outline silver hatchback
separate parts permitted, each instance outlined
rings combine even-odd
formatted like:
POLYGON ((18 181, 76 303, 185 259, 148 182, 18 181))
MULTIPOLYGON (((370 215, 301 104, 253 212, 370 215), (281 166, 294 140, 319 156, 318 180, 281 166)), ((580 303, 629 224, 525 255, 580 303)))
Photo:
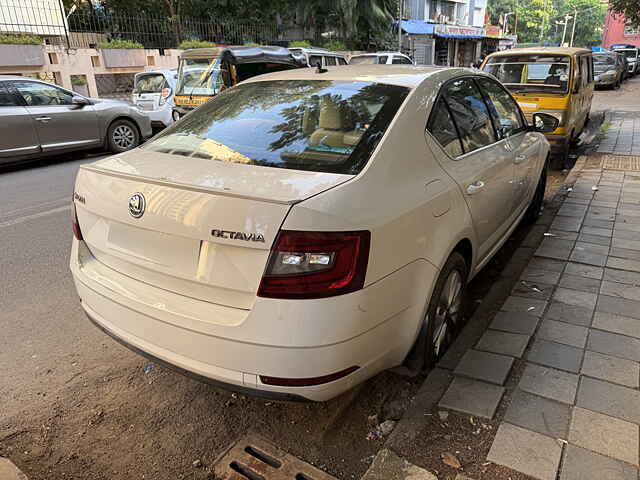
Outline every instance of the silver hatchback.
POLYGON ((2 135, 0 135, 0 163, 12 163, 35 157, 77 150, 106 148, 115 153, 123 152, 139 145, 143 139, 150 137, 152 133, 150 119, 137 109, 125 103, 111 100, 88 98, 55 85, 27 77, 9 76, 0 76, 0 121, 2 125, 2 135))

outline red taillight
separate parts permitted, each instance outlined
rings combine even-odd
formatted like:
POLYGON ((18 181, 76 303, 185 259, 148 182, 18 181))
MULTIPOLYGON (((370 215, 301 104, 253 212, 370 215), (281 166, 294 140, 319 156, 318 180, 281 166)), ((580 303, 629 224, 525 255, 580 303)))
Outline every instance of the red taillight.
POLYGON ((313 386, 328 383, 344 377, 358 370, 359 366, 353 366, 341 371, 327 375, 318 377, 304 378, 286 378, 266 376, 260 376, 260 379, 263 384, 275 386, 296 387, 313 386))
POLYGON ((328 297, 356 291, 363 287, 367 268, 370 242, 370 231, 338 232, 305 232, 284 230, 280 232, 272 249, 267 268, 261 282, 258 295, 262 297, 289 299, 307 299, 328 297))
POLYGON ((80 241, 83 240, 82 233, 79 224, 77 216, 77 214, 75 202, 72 201, 72 227, 73 233, 76 239, 80 241))

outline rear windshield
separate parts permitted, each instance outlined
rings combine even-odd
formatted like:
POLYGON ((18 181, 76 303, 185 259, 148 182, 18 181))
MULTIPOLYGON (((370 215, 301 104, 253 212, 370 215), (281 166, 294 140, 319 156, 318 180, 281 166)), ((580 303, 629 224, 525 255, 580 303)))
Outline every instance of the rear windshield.
POLYGON ((166 84, 165 77, 161 74, 146 74, 146 75, 137 76, 134 88, 134 92, 139 94, 144 93, 158 93, 162 91, 167 85, 166 84))
POLYGON ((404 87, 368 82, 342 82, 323 80, 288 80, 243 84, 225 91, 185 117, 143 147, 147 150, 212 160, 291 169, 333 173, 356 174, 362 169, 410 90, 404 87))
POLYGON ((567 93, 570 75, 570 57, 566 56, 546 55, 515 55, 511 56, 502 56, 490 57, 484 67, 484 71, 492 74, 512 91, 529 91, 559 93, 567 93))

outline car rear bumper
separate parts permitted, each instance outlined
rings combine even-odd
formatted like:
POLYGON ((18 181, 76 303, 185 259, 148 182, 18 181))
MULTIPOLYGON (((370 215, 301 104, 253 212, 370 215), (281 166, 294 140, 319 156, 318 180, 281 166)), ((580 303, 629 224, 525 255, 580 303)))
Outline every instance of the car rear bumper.
POLYGON ((146 111, 144 113, 148 116, 151 123, 152 127, 167 127, 173 123, 172 112, 172 107, 162 108, 162 109, 146 111))
MULTIPOLYGON (((77 256, 80 242, 73 240, 71 268, 82 306, 93 323, 129 348, 184 373, 233 390, 287 400, 304 399, 315 401, 326 401, 348 390, 384 369, 400 364, 410 348, 416 335, 424 304, 408 305, 381 323, 375 318, 380 312, 366 300, 372 295, 382 297, 384 291, 395 290, 393 284, 407 285, 407 278, 415 273, 396 273, 367 288, 375 288, 373 292, 360 291, 334 298, 365 311, 369 310, 373 327, 337 343, 328 343, 326 339, 331 333, 331 322, 356 323, 354 319, 337 317, 332 306, 319 313, 317 309, 307 315, 299 315, 293 320, 303 328, 307 324, 317 332, 317 346, 281 345, 267 345, 221 335, 216 335, 199 328, 195 322, 187 323, 179 315, 171 313, 168 296, 151 305, 128 296, 122 283, 105 281, 89 270, 91 262, 77 256), (299 379, 314 378, 339 372, 356 365, 357 370, 337 380, 310 386, 278 386, 264 384, 261 378, 265 376, 299 379), (327 315, 324 324, 318 322, 318 316, 327 315)), ((277 299, 257 299, 276 307, 264 309, 254 307, 247 315, 246 321, 260 322, 275 327, 288 323, 276 315, 264 315, 265 311, 286 316, 287 308, 278 309, 277 299)), ((435 268, 428 267, 426 282, 431 285, 436 275, 435 268)), ((288 331, 287 335, 293 339, 298 332, 288 331)), ((311 305, 312 301, 304 300, 303 305, 311 305)), ((424 267, 420 272, 424 278, 424 267)), ((160 296, 164 291, 157 289, 160 296)))

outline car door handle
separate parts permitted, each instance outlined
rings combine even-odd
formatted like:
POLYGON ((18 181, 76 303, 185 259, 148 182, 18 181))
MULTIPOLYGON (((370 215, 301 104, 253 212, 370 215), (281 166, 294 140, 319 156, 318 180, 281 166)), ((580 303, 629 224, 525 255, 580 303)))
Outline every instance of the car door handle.
POLYGON ((519 164, 524 162, 528 158, 524 155, 516 155, 514 161, 515 164, 519 164))
POLYGON ((467 194, 472 195, 480 191, 485 187, 485 183, 481 181, 477 181, 467 186, 466 190, 467 194))
POLYGON ((36 117, 35 120, 44 123, 48 123, 51 119, 51 117, 36 117))

